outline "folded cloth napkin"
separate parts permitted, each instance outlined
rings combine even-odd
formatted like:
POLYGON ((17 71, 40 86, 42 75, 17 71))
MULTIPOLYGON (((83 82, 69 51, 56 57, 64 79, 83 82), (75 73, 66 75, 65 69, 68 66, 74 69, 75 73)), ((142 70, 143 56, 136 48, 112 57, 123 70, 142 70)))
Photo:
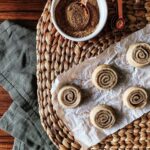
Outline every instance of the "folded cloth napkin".
POLYGON ((14 23, 8 21, 4 21, 0 26, 0 85, 4 87, 8 91, 10 95, 13 100, 13 102, 7 111, 0 120, 0 128, 6 131, 12 135, 15 139, 13 149, 16 150, 54 150, 56 149, 44 131, 41 125, 38 110, 37 95, 36 88, 37 90, 36 77, 36 65, 35 36, 35 32, 29 30, 14 24, 14 23))

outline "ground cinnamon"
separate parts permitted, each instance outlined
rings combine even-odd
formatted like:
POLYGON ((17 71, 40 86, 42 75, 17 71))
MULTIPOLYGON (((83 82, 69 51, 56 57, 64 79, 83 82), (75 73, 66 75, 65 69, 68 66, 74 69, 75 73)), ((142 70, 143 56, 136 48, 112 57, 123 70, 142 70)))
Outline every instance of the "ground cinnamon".
POLYGON ((85 5, 80 2, 82 1, 76 0, 60 0, 59 4, 57 5, 55 14, 57 23, 61 29, 63 31, 67 34, 74 37, 83 37, 88 35, 92 33, 95 29, 99 21, 99 12, 97 2, 96 0, 89 0, 87 4, 85 5))

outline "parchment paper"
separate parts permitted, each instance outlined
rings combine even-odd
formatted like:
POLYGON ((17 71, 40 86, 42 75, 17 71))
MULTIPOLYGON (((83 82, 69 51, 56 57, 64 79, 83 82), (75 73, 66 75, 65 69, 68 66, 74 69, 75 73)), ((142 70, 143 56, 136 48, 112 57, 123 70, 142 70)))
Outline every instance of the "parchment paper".
POLYGON ((129 46, 134 43, 139 42, 145 42, 150 44, 150 25, 148 25, 143 29, 134 33, 126 38, 115 44, 110 47, 106 50, 99 56, 95 58, 92 58, 77 66, 75 66, 67 72, 59 76, 55 81, 52 86, 52 96, 54 107, 57 111, 58 114, 68 127, 73 133, 75 137, 84 148, 84 149, 98 143, 107 136, 113 133, 122 128, 136 119, 140 117, 145 113, 150 112, 150 106, 149 101, 145 108, 141 109, 134 110, 130 109, 123 105, 122 99, 122 95, 125 90, 129 87, 134 86, 138 86, 143 87, 150 91, 150 65, 140 69, 130 66, 126 60, 126 52, 129 46), (99 64, 111 64, 116 67, 119 73, 119 83, 114 89, 110 90, 101 91, 94 87, 91 81, 91 75, 93 71, 99 64), (106 104, 112 106, 116 110, 117 114, 117 121, 115 125, 111 129, 101 130, 96 129, 90 122, 89 118, 89 114, 93 107, 99 104, 106 104), (80 106, 74 109, 63 109, 59 104, 57 100, 57 93, 60 87, 67 84, 74 84, 78 86, 82 89, 83 97, 83 101, 80 106))

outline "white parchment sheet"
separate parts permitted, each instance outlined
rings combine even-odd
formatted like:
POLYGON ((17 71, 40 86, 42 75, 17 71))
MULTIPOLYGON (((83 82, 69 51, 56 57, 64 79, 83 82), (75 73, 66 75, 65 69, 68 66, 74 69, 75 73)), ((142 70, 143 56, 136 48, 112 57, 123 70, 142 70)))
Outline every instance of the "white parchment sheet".
POLYGON ((129 46, 134 43, 139 42, 145 42, 150 44, 150 25, 147 25, 145 28, 134 33, 117 43, 113 45, 106 50, 99 56, 88 60, 77 66, 75 66, 67 72, 60 75, 55 81, 52 86, 52 95, 53 103, 58 115, 65 123, 72 132, 81 145, 87 148, 99 142, 107 136, 113 133, 122 128, 136 119, 140 117, 145 113, 150 112, 150 103, 148 103, 146 107, 142 109, 135 110, 129 109, 123 105, 122 99, 122 95, 125 90, 129 87, 134 86, 140 86, 145 88, 150 92, 150 65, 140 69, 130 66, 126 60, 126 52, 129 46), (117 86, 111 90, 101 91, 94 87, 91 81, 91 77, 93 70, 100 64, 111 64, 118 69, 119 77, 119 82, 117 86), (117 121, 115 125, 111 129, 101 130, 96 129, 90 122, 89 117, 90 112, 97 104, 106 104, 112 106, 116 110, 117 116, 117 121), (63 109, 59 104, 57 100, 57 93, 60 87, 67 84, 74 84, 78 86, 82 89, 83 95, 83 101, 80 106, 74 109, 63 109))

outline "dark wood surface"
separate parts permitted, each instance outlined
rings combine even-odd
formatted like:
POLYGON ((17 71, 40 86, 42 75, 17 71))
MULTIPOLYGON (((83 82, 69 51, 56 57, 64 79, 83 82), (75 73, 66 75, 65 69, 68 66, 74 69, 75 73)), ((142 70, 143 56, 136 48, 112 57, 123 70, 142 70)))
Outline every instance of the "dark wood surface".
POLYGON ((37 22, 43 10, 44 6, 46 2, 46 0, 0 0, 0 21, 7 20, 12 20, 26 27, 28 27, 32 29, 35 29, 37 22))
MULTIPOLYGON (((46 0, 0 0, 0 22, 4 21, 5 20, 12 20, 21 25, 31 29, 35 30, 36 25, 39 18, 41 14, 43 9, 46 2, 46 0)), ((7 110, 10 105, 12 101, 8 93, 1 87, 0 88, 0 118, 6 110, 7 110)), ((8 134, 3 131, 0 130, 0 150, 11 150, 13 145, 14 139, 8 134)))
MULTIPOLYGON (((10 105, 12 101, 8 93, 1 87, 0 88, 0 118, 6 110, 7 110, 10 105)), ((12 149, 13 142, 13 138, 6 133, 0 130, 0 150, 7 150, 12 149)))

